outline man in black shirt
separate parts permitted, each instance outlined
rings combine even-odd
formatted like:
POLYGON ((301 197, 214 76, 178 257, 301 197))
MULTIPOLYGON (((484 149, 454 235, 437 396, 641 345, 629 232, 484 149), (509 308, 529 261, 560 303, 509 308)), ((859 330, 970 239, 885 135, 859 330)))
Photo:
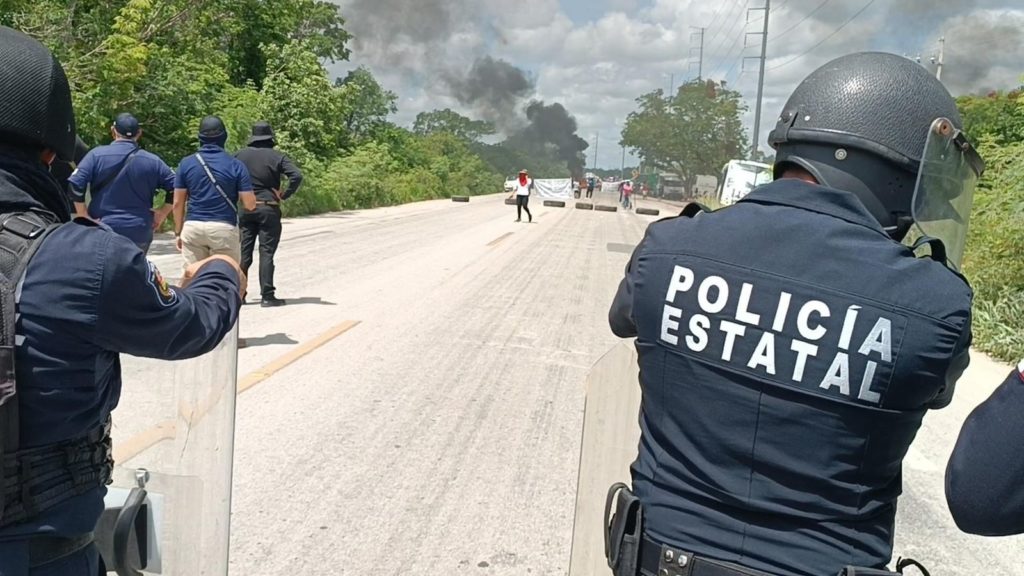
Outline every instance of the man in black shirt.
POLYGON ((236 156, 249 170, 258 204, 254 211, 242 213, 240 220, 241 234, 242 269, 247 273, 253 260, 253 252, 258 235, 260 248, 260 259, 259 276, 261 287, 262 306, 267 307, 284 305, 285 301, 276 297, 273 279, 275 269, 274 258, 282 231, 280 204, 294 194, 300 186, 303 177, 301 172, 286 155, 274 148, 274 138, 271 126, 266 122, 256 122, 253 127, 253 133, 246 148, 239 151, 236 156), (288 178, 288 187, 282 195, 280 188, 282 175, 288 178))

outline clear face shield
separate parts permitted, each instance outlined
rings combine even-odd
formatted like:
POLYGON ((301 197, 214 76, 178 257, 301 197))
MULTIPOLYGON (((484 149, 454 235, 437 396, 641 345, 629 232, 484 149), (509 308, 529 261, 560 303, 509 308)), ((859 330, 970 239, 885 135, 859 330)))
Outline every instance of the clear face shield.
POLYGON ((943 250, 947 265, 956 270, 960 270, 966 243, 974 190, 984 170, 984 162, 976 150, 967 140, 966 135, 945 118, 938 118, 932 124, 927 139, 912 203, 912 216, 915 224, 908 239, 915 240, 917 246, 928 240, 941 242, 942 248, 932 245, 932 256, 939 256, 939 250, 943 250))

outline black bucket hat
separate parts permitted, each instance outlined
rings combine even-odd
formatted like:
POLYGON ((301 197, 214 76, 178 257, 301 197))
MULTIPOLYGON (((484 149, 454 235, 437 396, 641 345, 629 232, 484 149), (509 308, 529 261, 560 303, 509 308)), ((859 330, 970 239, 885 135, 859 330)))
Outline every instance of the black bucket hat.
POLYGON ((252 130, 252 135, 249 140, 250 144, 257 142, 274 140, 274 136, 273 131, 269 123, 264 121, 254 123, 252 130))

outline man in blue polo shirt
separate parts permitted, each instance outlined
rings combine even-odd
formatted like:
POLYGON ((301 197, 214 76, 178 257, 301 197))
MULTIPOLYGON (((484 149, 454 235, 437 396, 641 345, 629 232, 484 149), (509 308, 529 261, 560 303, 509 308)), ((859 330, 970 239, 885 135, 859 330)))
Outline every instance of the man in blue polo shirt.
POLYGON ((171 194, 174 183, 174 173, 159 157, 140 148, 139 143, 142 131, 136 118, 128 113, 119 114, 110 129, 113 141, 110 145, 97 147, 87 153, 68 180, 77 216, 88 217, 106 224, 116 232, 130 239, 147 253, 153 238, 153 231, 171 212, 171 194), (164 206, 157 210, 153 209, 154 194, 159 188, 166 191, 164 206), (87 186, 93 198, 86 208, 85 197, 87 186))
POLYGON ((213 255, 229 255, 236 263, 241 261, 240 237, 237 205, 240 199, 247 212, 256 209, 256 199, 248 170, 245 165, 224 150, 228 135, 225 126, 219 117, 209 116, 201 121, 199 133, 200 148, 198 152, 182 159, 175 179, 173 210, 178 249, 182 252, 185 267, 213 255))

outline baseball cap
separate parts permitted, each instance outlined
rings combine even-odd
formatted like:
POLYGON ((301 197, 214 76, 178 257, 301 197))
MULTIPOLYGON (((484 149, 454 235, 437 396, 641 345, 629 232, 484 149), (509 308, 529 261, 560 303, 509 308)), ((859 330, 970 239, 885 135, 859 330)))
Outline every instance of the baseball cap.
POLYGON ((122 113, 117 116, 114 122, 113 126, 119 135, 129 138, 134 138, 139 132, 140 128, 138 120, 131 113, 122 113))
POLYGON ((0 135, 6 140, 18 143, 28 143, 52 149, 61 160, 73 161, 76 142, 76 129, 69 84, 63 68, 51 51, 38 41, 12 28, 0 26, 0 135))

